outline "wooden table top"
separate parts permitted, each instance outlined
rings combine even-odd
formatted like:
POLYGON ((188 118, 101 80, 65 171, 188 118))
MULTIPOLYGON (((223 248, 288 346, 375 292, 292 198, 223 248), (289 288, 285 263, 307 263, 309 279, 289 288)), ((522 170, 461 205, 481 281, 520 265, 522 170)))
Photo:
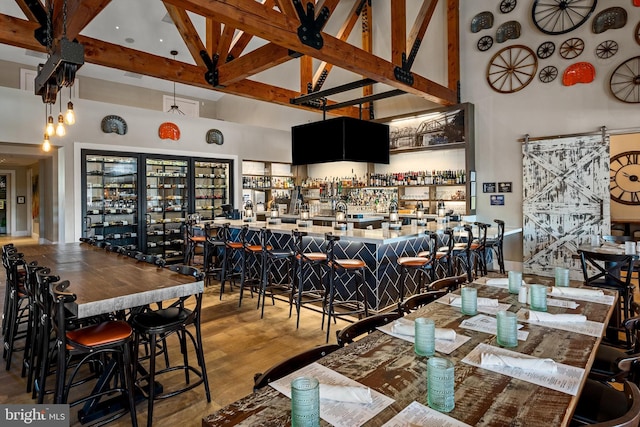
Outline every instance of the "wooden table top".
POLYGON ((71 308, 77 310, 76 315, 81 318, 122 310, 193 294, 204 291, 203 281, 194 282, 192 277, 178 274, 167 269, 143 262, 84 243, 68 243, 70 244, 21 246, 17 247, 18 251, 24 253, 26 262, 37 261, 39 265, 47 267, 62 280, 70 280, 69 290, 75 293, 77 298, 71 308))
MULTIPOLYGON (((429 317, 434 319, 437 327, 451 328, 472 338, 449 355, 442 355, 455 363, 455 409, 447 415, 473 426, 512 426, 517 425, 556 426, 567 425, 577 404, 577 397, 463 363, 462 359, 480 343, 484 343, 497 346, 494 335, 462 329, 458 326, 467 316, 460 314, 460 309, 434 302, 407 317, 429 317)), ((416 356, 412 343, 377 331, 356 342, 328 355, 317 362, 396 400, 364 426, 381 426, 415 400, 426 405, 426 357, 416 356)), ((601 338, 525 323, 523 330, 529 330, 528 339, 511 350, 541 358, 551 358, 557 362, 585 369, 584 381, 595 357, 595 348, 599 345, 601 338)), ((268 386, 204 418, 202 426, 236 425, 243 422, 253 425, 270 426, 290 425, 290 399, 268 386)), ((580 305, 575 311, 552 306, 548 308, 550 313, 583 313, 589 320, 607 323, 614 306, 578 301, 580 305)), ((500 302, 513 304, 509 311, 516 312, 523 306, 517 302, 517 295, 510 295, 506 289, 474 284, 480 297, 498 298, 500 302)), ((553 278, 525 279, 531 283, 552 284, 553 278)), ((321 419, 321 425, 329 424, 321 419)))

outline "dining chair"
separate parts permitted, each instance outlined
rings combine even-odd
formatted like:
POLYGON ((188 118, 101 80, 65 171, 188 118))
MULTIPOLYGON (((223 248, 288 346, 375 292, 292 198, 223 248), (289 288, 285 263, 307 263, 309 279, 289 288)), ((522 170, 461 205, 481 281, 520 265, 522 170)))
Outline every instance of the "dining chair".
POLYGON ((327 344, 315 347, 286 359, 272 366, 263 373, 256 373, 254 376, 254 382, 253 391, 257 391, 271 382, 279 379, 313 362, 317 361, 328 354, 329 354, 341 348, 336 344, 327 344))
MULTIPOLYGON (((70 283, 67 280, 51 284, 50 290, 54 300, 54 313, 52 321, 56 339, 54 347, 57 351, 56 373, 54 404, 67 404, 71 407, 84 403, 83 409, 79 411, 78 416, 82 424, 92 417, 88 408, 94 408, 102 397, 111 396, 116 393, 126 402, 122 411, 107 415, 107 419, 99 419, 101 424, 120 417, 128 412, 130 415, 132 426, 137 426, 134 392, 132 377, 131 350, 130 343, 134 332, 128 322, 120 320, 108 320, 75 329, 66 329, 71 319, 66 306, 76 301, 76 295, 68 290, 70 283), (71 388, 84 381, 78 381, 78 377, 85 373, 81 368, 90 364, 93 368, 92 373, 96 381, 94 388, 77 388, 78 392, 70 399, 71 388)), ((105 418, 98 413, 99 418, 105 418)))
POLYGON ((446 290, 446 292, 452 292, 458 289, 463 284, 468 283, 468 279, 466 273, 465 275, 453 276, 442 278, 434 281, 427 286, 427 290, 430 291, 446 290))
POLYGON ((337 342, 340 347, 353 343, 355 339, 363 335, 368 334, 376 330, 377 327, 385 325, 403 316, 402 312, 395 311, 393 312, 374 315, 359 320, 336 332, 337 342))
POLYGON ((585 286, 598 287, 617 291, 619 295, 619 301, 614 314, 615 318, 613 319, 614 325, 609 324, 607 337, 613 342, 617 341, 617 332, 624 332, 626 336, 628 343, 630 339, 627 331, 622 325, 623 320, 630 318, 630 307, 633 300, 634 287, 631 283, 633 266, 634 262, 638 257, 634 255, 616 254, 579 250, 585 286))
POLYGON ((431 303, 444 296, 449 292, 446 290, 436 290, 432 291, 429 291, 414 295, 399 303, 398 310, 402 315, 411 313, 419 308, 431 303))
POLYGON ((494 222, 497 224, 498 230, 497 234, 495 238, 487 238, 485 245, 487 249, 492 250, 496 255, 497 260, 499 268, 499 273, 504 274, 506 273, 504 263, 504 243, 505 221, 498 219, 494 219, 494 222))
MULTIPOLYGON (((132 326, 135 333, 133 366, 134 378, 133 382, 148 400, 147 425, 151 427, 153 423, 153 412, 155 400, 168 398, 183 393, 200 385, 204 386, 207 402, 211 402, 211 396, 205 362, 201 328, 201 312, 203 293, 198 293, 179 298, 165 308, 144 311, 133 315, 130 320, 132 326), (182 364, 169 366, 162 369, 156 369, 156 362, 158 341, 164 341, 163 345, 166 351, 168 343, 166 339, 175 335, 179 342, 179 347, 183 357, 182 364), (139 357, 142 341, 148 342, 149 356, 144 358, 148 363, 148 369, 142 367, 143 358, 139 357), (197 367, 190 364, 188 356, 187 337, 193 346, 197 360, 197 367), (177 381, 177 377, 170 374, 175 371, 184 371, 184 383, 176 387, 171 387, 167 384, 177 381), (156 380, 160 375, 166 378, 161 392, 155 388, 156 380), (194 382, 190 377, 192 373, 197 378, 194 382), (186 307, 189 302, 193 304, 193 308, 186 307), (192 326, 194 331, 189 330, 192 326)), ((169 265, 169 269, 179 274, 193 277, 194 281, 204 280, 204 274, 197 268, 186 265, 169 265)))
POLYGON ((571 427, 583 426, 585 425, 603 427, 637 427, 640 422, 640 391, 637 385, 628 381, 624 381, 622 391, 615 388, 609 383, 600 382, 588 378, 585 383, 580 396, 570 424, 571 427))
POLYGON ((597 348, 595 359, 589 374, 591 378, 602 381, 616 381, 629 380, 637 384, 640 384, 640 317, 633 317, 624 321, 623 325, 628 332, 630 339, 626 347, 622 348, 609 345, 603 343, 597 348))

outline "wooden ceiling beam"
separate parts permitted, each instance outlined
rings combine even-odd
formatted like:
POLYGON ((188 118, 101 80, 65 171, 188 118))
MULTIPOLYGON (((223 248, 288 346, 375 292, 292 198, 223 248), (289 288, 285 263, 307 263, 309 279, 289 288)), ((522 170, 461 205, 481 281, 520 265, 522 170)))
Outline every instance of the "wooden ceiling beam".
POLYGON ((200 37, 191 20, 185 10, 177 8, 171 4, 164 3, 168 13, 173 22, 176 27, 196 64, 197 65, 203 67, 205 66, 204 61, 200 55, 201 50, 206 50, 205 46, 200 37))
MULTIPOLYGON (((373 32, 371 22, 372 24, 372 7, 365 4, 361 13, 362 31, 362 47, 367 52, 372 53, 373 49, 373 32)), ((373 85, 367 85, 362 88, 362 93, 363 97, 367 97, 373 94, 373 85)), ((369 111, 369 119, 374 119, 373 102, 367 102, 365 106, 369 111)))
MULTIPOLYGON (((39 22, 38 19, 27 4, 25 0, 15 0, 16 3, 21 10, 27 18, 30 21, 35 22, 39 22)), ((34 0, 40 3, 40 7, 44 8, 40 2, 40 0, 34 0)))
POLYGON ((438 2, 438 0, 424 0, 414 22, 414 24, 409 34, 406 47, 407 56, 409 56, 414 49, 416 49, 416 53, 422 42, 438 2))
MULTIPOLYGON (((78 35, 91 21, 96 16, 112 1, 110 0, 66 0, 66 14, 67 18, 66 27, 66 38, 73 41, 78 35)), ((64 32, 64 2, 58 1, 54 3, 54 11, 52 21, 54 38, 57 39, 61 38, 64 32)))
POLYGON ((307 55, 300 56, 300 92, 304 94, 309 93, 313 91, 313 58, 307 55))
POLYGON ((290 60, 291 58, 288 54, 288 49, 270 43, 254 50, 251 55, 245 55, 225 63, 220 64, 217 68, 218 74, 218 85, 224 87, 242 80, 254 74, 268 69, 290 60))
POLYGON ((457 102, 457 92, 413 72, 413 85, 398 81, 394 74, 394 64, 340 40, 326 33, 322 33, 323 48, 319 50, 303 44, 297 36, 298 20, 268 9, 253 0, 228 0, 222 1, 198 0, 165 0, 170 3, 203 16, 216 16, 221 22, 297 52, 309 55, 342 68, 442 105, 451 105, 457 102))
MULTIPOLYGON (((361 12, 366 5, 367 0, 357 0, 354 4, 350 12, 343 23, 336 36, 340 40, 345 41, 348 39, 360 16, 361 12)), ((321 89, 333 66, 323 60, 314 74, 313 83, 314 91, 317 91, 321 89)))
POLYGON ((205 40, 206 50, 211 58, 212 57, 217 54, 221 35, 221 22, 217 21, 210 18, 206 18, 206 42, 205 40))
MULTIPOLYGON (((182 62, 79 35, 78 40, 85 47, 85 62, 166 80, 173 81, 200 88, 214 90, 204 79, 204 68, 182 62)), ((216 89, 216 91, 301 109, 318 112, 316 108, 292 105, 290 100, 301 95, 300 92, 248 80, 244 80, 224 88, 216 89)), ((46 53, 46 48, 39 44, 33 36, 34 29, 39 28, 39 24, 0 13, 0 43, 46 53)), ((331 111, 331 114, 358 117, 358 108, 348 107, 331 111)))
POLYGON ((459 17, 459 0, 447 0, 447 44, 448 86, 452 91, 458 92, 458 85, 460 81, 460 60, 459 17))
MULTIPOLYGON (((246 47, 253 37, 253 35, 245 32, 241 32, 243 33, 233 41, 229 56, 233 58, 239 58, 246 47)), ((275 5, 275 0, 266 0, 264 3, 265 7, 273 9, 275 5)))
POLYGON ((229 56, 230 48, 236 29, 235 27, 225 22, 221 21, 224 25, 218 48, 217 54, 219 55, 219 64, 226 63, 229 56))
POLYGON ((403 66, 402 54, 407 54, 406 49, 406 0, 391 0, 390 26, 391 30, 391 62, 397 66, 403 66))
MULTIPOLYGON (((280 11, 284 14, 292 17, 296 17, 297 15, 295 8, 293 4, 292 0, 275 0, 276 5, 280 11)), ((314 0, 305 0, 305 5, 307 1, 316 1, 314 0)))

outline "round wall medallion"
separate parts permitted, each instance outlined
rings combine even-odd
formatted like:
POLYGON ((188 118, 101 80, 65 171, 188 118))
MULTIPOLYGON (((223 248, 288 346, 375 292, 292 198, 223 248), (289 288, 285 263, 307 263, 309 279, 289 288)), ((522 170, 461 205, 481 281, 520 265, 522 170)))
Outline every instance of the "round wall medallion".
POLYGON ((224 139, 223 135, 221 131, 217 129, 210 129, 206 134, 206 142, 209 144, 213 144, 222 145, 224 141, 224 139))
POLYGON ((180 131, 177 125, 173 123, 169 122, 163 122, 159 127, 158 132, 160 139, 170 139, 176 141, 180 139, 180 131))
POLYGON ((115 115, 108 115, 103 118, 101 122, 101 128, 104 133, 115 133, 119 135, 123 135, 127 133, 127 125, 125 121, 122 117, 115 115))

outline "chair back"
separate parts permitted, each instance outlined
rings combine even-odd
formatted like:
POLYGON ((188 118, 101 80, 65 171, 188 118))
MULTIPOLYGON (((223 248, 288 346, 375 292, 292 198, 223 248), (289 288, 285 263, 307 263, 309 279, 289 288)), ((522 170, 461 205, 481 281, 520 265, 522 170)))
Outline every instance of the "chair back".
POLYGON ((256 391, 272 382, 281 378, 311 363, 316 361, 340 348, 338 344, 329 344, 316 347, 293 356, 273 366, 263 373, 258 373, 254 375, 254 391, 256 391))
POLYGON ((496 239, 497 241, 501 243, 502 242, 504 238, 505 226, 505 222, 502 220, 498 219, 494 219, 494 221, 497 225, 498 229, 498 233, 496 239))
MULTIPOLYGON (((65 308, 65 304, 71 303, 76 300, 76 295, 66 289, 71 285, 67 279, 63 281, 50 283, 50 292, 52 296, 53 308, 51 312, 51 322, 56 338, 56 349, 63 349, 67 348, 66 324, 69 311, 65 308)), ((57 358, 63 357, 59 354, 57 358)), ((59 351, 59 353, 64 353, 64 352, 59 351)))
POLYGON ((628 290, 631 282, 633 266, 636 256, 632 255, 604 253, 580 250, 581 264, 585 284, 591 286, 604 286, 628 290), (624 276, 620 273, 626 273, 624 276))
POLYGON ((427 290, 432 291, 438 291, 443 290, 447 292, 451 292, 456 290, 463 284, 468 283, 468 279, 467 275, 461 275, 457 276, 452 276, 443 278, 436 280, 427 286, 427 290))
POLYGON ((428 291, 423 293, 416 294, 399 303, 398 309, 399 313, 404 314, 408 314, 446 295, 449 292, 446 290, 436 290, 432 291, 428 291))
POLYGON ((174 265, 169 265, 169 269, 179 274, 186 275, 194 277, 195 281, 200 281, 204 279, 204 273, 199 270, 198 268, 191 266, 179 264, 172 264, 174 265))
POLYGON ((618 391, 614 388, 606 389, 607 392, 602 392, 603 388, 608 386, 589 379, 587 384, 583 389, 580 399, 577 412, 579 412, 581 406, 589 404, 592 408, 596 408, 599 413, 602 408, 607 415, 618 411, 623 413, 615 418, 600 422, 590 422, 593 420, 582 420, 578 414, 574 414, 574 422, 577 418, 579 425, 589 425, 595 427, 637 427, 640 423, 640 390, 637 385, 629 381, 623 381, 623 391, 618 391), (612 399, 618 392, 621 396, 612 399), (595 384, 595 387, 590 387, 590 384, 595 384), (586 403, 581 403, 584 398, 586 403))
POLYGON ((368 334, 376 330, 377 327, 382 326, 402 317, 402 313, 396 312, 391 312, 371 316, 361 319, 336 332, 337 340, 338 345, 342 347, 347 344, 353 343, 355 339, 363 335, 368 334))

